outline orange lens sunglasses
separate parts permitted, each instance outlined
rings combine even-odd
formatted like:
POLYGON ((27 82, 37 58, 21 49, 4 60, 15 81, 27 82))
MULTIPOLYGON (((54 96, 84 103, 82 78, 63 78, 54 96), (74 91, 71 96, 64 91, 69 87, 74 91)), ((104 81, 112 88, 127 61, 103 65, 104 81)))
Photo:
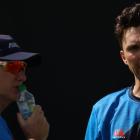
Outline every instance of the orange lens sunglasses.
POLYGON ((0 63, 0 67, 4 68, 4 70, 13 74, 17 74, 22 71, 26 71, 25 70, 27 66, 27 62, 26 64, 24 61, 2 61, 4 62, 0 63))

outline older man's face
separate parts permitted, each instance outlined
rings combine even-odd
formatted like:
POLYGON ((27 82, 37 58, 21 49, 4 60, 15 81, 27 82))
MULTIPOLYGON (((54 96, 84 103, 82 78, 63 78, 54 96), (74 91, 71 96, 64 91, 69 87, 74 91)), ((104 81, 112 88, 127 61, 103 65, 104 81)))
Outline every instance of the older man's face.
POLYGON ((21 71, 14 73, 13 73, 9 71, 4 67, 3 66, 3 65, 7 65, 5 64, 9 62, 6 62, 0 61, 0 102, 3 101, 8 102, 6 103, 10 102, 15 101, 19 98, 19 91, 18 89, 19 85, 25 81, 26 81, 26 77, 25 72, 21 70, 21 71))

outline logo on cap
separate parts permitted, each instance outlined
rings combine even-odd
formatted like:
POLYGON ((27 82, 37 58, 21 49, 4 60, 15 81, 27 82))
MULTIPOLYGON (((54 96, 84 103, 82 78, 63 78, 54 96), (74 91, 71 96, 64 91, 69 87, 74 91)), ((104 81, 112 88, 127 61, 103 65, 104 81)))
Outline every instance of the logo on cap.
POLYGON ((14 42, 10 42, 8 48, 19 48, 19 45, 14 42))

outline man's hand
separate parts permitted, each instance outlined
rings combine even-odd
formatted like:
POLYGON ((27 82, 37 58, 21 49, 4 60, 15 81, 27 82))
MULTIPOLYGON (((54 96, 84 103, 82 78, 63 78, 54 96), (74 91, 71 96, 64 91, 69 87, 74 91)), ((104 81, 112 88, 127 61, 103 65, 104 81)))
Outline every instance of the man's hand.
POLYGON ((20 113, 17 113, 17 118, 20 125, 24 133, 28 140, 32 139, 37 140, 46 140, 48 136, 49 130, 49 125, 44 115, 44 113, 42 109, 41 110, 41 106, 37 105, 36 105, 32 114, 27 120, 24 120, 20 113))

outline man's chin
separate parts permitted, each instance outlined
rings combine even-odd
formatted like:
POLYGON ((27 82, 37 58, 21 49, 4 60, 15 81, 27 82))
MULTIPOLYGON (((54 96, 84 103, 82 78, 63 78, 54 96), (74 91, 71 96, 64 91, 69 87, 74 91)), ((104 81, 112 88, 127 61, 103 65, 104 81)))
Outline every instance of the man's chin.
POLYGON ((17 101, 19 99, 20 95, 18 92, 15 92, 11 93, 11 94, 9 98, 10 101, 11 99, 11 102, 17 101))

